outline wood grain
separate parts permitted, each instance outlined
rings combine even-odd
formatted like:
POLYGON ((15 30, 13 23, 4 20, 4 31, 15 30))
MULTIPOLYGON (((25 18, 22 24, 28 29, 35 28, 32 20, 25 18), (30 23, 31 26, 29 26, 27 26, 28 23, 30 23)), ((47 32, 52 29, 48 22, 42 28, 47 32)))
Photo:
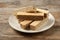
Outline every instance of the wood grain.
POLYGON ((10 25, 8 23, 8 19, 10 15, 12 15, 14 10, 12 9, 2 9, 4 8, 0 9, 0 40, 60 40, 60 6, 56 6, 50 5, 51 6, 48 5, 49 10, 55 18, 56 21, 52 28, 50 28, 50 29, 40 33, 30 34, 19 32, 10 27, 10 25))

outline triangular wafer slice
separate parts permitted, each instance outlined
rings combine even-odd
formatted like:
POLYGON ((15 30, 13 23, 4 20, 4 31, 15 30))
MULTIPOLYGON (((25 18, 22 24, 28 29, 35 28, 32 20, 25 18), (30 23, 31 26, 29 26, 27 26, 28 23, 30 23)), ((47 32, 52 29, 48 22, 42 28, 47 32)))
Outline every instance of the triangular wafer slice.
POLYGON ((20 21, 21 28, 25 29, 29 29, 29 24, 33 21, 31 20, 25 20, 21 22, 20 21))
POLYGON ((30 25, 30 29, 33 30, 35 30, 40 27, 49 20, 47 19, 49 18, 45 18, 44 20, 33 21, 30 25))

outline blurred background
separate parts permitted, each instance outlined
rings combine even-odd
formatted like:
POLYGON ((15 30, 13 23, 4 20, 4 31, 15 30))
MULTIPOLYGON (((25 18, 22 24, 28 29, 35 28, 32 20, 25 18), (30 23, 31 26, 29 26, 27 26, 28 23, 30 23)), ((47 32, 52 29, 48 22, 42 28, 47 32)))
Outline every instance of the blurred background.
POLYGON ((18 7, 30 5, 43 6, 47 6, 51 5, 56 6, 60 6, 60 0, 0 0, 0 7, 18 7))
POLYGON ((39 7, 40 7, 49 8, 47 9, 54 11, 52 10, 56 11, 59 11, 60 9, 60 0, 0 0, 0 8, 18 8, 28 6, 33 5, 39 7), (55 10, 55 9, 56 9, 57 10, 55 10))

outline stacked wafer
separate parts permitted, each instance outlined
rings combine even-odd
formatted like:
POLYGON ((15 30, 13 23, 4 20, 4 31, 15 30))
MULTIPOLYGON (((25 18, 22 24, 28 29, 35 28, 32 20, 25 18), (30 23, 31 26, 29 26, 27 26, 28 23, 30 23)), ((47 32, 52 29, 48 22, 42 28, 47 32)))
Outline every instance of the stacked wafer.
POLYGON ((16 14, 17 20, 18 18, 19 24, 20 24, 22 29, 24 29, 35 30, 38 29, 40 27, 42 27, 40 26, 44 24, 43 23, 47 22, 48 18, 48 15, 49 11, 45 10, 32 7, 28 7, 28 9, 27 7, 25 11, 18 11, 16 14), (22 21, 21 22, 21 20, 22 20, 22 21))

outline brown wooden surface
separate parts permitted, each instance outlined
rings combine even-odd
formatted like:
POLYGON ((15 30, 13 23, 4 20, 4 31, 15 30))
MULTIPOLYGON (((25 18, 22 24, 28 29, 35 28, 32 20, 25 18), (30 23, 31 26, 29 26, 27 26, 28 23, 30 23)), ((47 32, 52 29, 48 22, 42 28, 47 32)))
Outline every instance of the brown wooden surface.
POLYGON ((16 31, 17 30, 12 29, 8 23, 8 19, 10 15, 12 15, 14 10, 16 10, 16 8, 12 9, 13 8, 0 8, 0 40, 60 40, 60 6, 59 6, 50 5, 46 7, 50 9, 49 10, 55 18, 56 20, 56 21, 53 27, 46 31, 39 33, 32 34, 28 34, 16 31))
POLYGON ((0 0, 0 40, 60 40, 60 0, 0 0), (25 33, 19 32, 11 28, 12 27, 8 24, 8 20, 9 16, 13 14, 13 11, 20 7, 29 5, 33 5, 32 4, 36 5, 38 7, 43 7, 41 8, 45 7, 43 8, 48 8, 49 10, 55 18, 56 22, 55 20, 55 23, 51 29, 50 27, 50 29, 40 33, 31 34, 27 34, 25 33))

